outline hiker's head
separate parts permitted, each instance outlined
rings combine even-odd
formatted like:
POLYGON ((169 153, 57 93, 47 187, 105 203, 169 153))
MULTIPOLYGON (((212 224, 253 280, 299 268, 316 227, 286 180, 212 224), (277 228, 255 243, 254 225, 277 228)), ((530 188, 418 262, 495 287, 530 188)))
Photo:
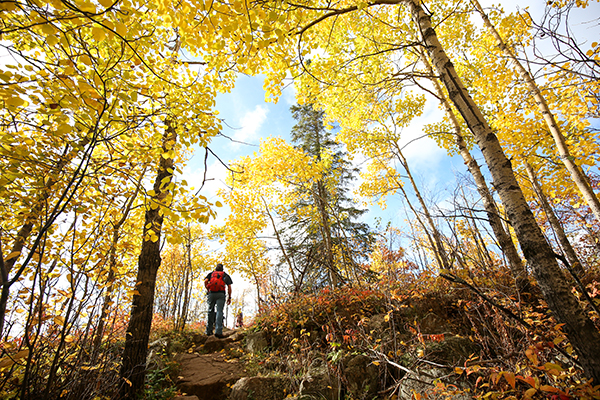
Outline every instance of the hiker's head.
POLYGON ((223 265, 220 263, 219 262, 216 266, 216 269, 214 270, 219 271, 223 271, 223 265))

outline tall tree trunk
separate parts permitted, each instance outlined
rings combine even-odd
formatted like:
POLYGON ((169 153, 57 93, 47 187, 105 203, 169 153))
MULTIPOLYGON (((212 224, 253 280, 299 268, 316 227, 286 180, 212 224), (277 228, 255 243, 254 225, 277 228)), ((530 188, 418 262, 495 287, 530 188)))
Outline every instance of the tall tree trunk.
POLYGON ((338 285, 338 277, 333 254, 333 247, 330 222, 329 219, 329 214, 327 208, 327 190, 323 184, 322 180, 318 180, 316 184, 317 191, 315 195, 315 201, 316 201, 321 219, 321 230, 325 247, 327 267, 329 276, 330 286, 333 288, 338 285))
POLYGON ((149 199, 146 207, 143 237, 143 241, 138 262, 138 270, 130 317, 128 326, 121 370, 120 374, 122 379, 120 394, 121 398, 133 400, 142 392, 144 385, 147 351, 153 313, 153 306, 157 273, 161 263, 160 248, 160 241, 163 219, 160 206, 169 194, 169 186, 173 176, 174 166, 174 160, 171 154, 177 139, 175 124, 173 120, 167 119, 165 123, 166 129, 163 135, 162 152, 153 189, 154 193, 149 199))
POLYGON ((506 44, 491 22, 481 6, 477 0, 470 0, 480 14, 486 27, 495 39, 499 47, 507 56, 511 61, 527 85, 535 100, 537 106, 542 115, 556 146, 561 160, 570 174, 571 178, 578 188, 584 199, 591 209, 597 221, 600 222, 600 201, 594 192, 587 177, 581 168, 575 163, 574 159, 570 154, 569 149, 564 136, 540 89, 526 68, 522 65, 513 52, 506 44))
POLYGON ((563 273, 559 267, 553 251, 546 241, 527 203, 515 177, 511 164, 504 153, 496 136, 485 119, 482 113, 469 94, 440 43, 432 26, 430 17, 423 10, 418 0, 401 0, 408 8, 419 29, 425 46, 434 66, 446 88, 451 100, 472 132, 491 172, 494 184, 505 208, 510 222, 514 228, 522 250, 532 270, 547 303, 559 322, 564 323, 568 339, 576 350, 581 364, 588 378, 593 378, 595 382, 600 382, 600 334, 571 292, 563 273))
MULTIPOLYGON (((477 162, 472 156, 469 151, 462 135, 462 130, 457 118, 448 101, 444 92, 437 79, 431 79, 434 85, 440 101, 446 113, 452 124, 454 131, 455 142, 464 161, 476 184, 477 190, 483 201, 484 208, 488 217, 488 221, 502 251, 505 255, 514 278, 518 289, 523 290, 528 286, 527 273, 513 240, 504 228, 498 209, 479 166, 477 162)), ((429 73, 433 76, 433 71, 430 64, 422 50, 419 49, 420 56, 429 73)))
POLYGON ((524 160, 524 164, 528 175, 539 202, 547 217, 549 222, 557 236, 562 249, 574 272, 582 276, 584 273, 583 267, 570 242, 561 224, 548 201, 539 183, 533 167, 529 164, 527 160, 524 160))

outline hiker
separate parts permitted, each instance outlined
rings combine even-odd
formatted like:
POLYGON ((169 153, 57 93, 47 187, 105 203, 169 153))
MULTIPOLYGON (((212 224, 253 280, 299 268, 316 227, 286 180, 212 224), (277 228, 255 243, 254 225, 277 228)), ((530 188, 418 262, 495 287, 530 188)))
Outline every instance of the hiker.
POLYGON ((216 266, 215 270, 207 275, 204 281, 205 286, 208 292, 208 318, 206 334, 209 336, 213 334, 213 327, 215 330, 215 336, 218 338, 223 338, 222 329, 223 331, 223 311, 226 300, 228 305, 231 304, 231 288, 232 280, 230 276, 223 271, 223 265, 219 262, 216 266), (225 291, 227 285, 227 298, 225 291))
POLYGON ((235 327, 243 327, 243 316, 242 311, 239 311, 239 312, 236 317, 236 322, 235 327))

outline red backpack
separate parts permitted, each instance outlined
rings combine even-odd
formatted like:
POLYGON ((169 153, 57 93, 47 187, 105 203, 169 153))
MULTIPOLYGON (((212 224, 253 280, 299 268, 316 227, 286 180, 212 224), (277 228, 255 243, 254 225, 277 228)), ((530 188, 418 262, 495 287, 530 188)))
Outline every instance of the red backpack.
POLYGON ((214 292, 223 292, 225 291, 225 287, 226 285, 224 279, 224 274, 226 274, 222 271, 213 271, 211 274, 211 279, 206 283, 206 287, 209 291, 214 292))

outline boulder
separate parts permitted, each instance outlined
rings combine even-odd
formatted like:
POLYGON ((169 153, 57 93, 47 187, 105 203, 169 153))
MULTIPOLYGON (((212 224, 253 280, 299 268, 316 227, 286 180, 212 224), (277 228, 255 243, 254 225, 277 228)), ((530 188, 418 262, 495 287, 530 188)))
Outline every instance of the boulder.
POLYGON ((473 354, 479 355, 481 348, 480 344, 475 343, 468 338, 460 336, 445 336, 444 340, 439 343, 435 342, 427 346, 427 358, 442 364, 451 365, 462 364, 473 354))
POLYGON ((421 333, 426 334, 440 334, 446 332, 452 332, 453 328, 450 323, 445 319, 439 316, 434 313, 428 313, 418 322, 420 329, 421 333))
POLYGON ((256 376, 258 377, 243 378, 236 382, 232 388, 228 400, 280 400, 285 399, 289 391, 290 383, 288 380, 282 377, 270 377, 256 376))
POLYGON ((357 355, 349 359, 346 363, 344 374, 347 382, 347 391, 355 398, 373 398, 377 394, 379 386, 379 368, 371 362, 371 360, 368 356, 362 355, 357 355))
POLYGON ((253 353, 261 352, 267 348, 268 344, 265 333, 262 331, 258 331, 260 332, 256 332, 248 334, 246 340, 246 346, 248 350, 253 353))
POLYGON ((246 333, 242 331, 234 331, 227 337, 230 338, 233 342, 237 342, 240 341, 246 337, 246 333))
POLYGON ((407 373, 401 381, 397 392, 398 396, 398 400, 413 400, 415 393, 422 395, 422 398, 426 398, 432 400, 440 400, 450 398, 454 400, 469 400, 474 398, 467 393, 463 393, 459 388, 461 386, 454 382, 455 387, 457 388, 454 395, 450 397, 448 394, 440 394, 435 392, 436 385, 435 384, 436 380, 448 375, 448 371, 443 369, 435 368, 427 368, 411 373, 407 373))
POLYGON ((390 326, 388 321, 384 320, 387 314, 377 314, 372 316, 369 320, 366 325, 368 333, 373 334, 374 337, 381 337, 385 331, 389 329, 390 326))
POLYGON ((338 400, 340 397, 340 387, 338 379, 335 375, 330 373, 326 363, 321 359, 318 358, 313 360, 309 368, 308 374, 301 380, 298 397, 301 399, 307 398, 308 399, 313 398, 331 400, 338 400))

